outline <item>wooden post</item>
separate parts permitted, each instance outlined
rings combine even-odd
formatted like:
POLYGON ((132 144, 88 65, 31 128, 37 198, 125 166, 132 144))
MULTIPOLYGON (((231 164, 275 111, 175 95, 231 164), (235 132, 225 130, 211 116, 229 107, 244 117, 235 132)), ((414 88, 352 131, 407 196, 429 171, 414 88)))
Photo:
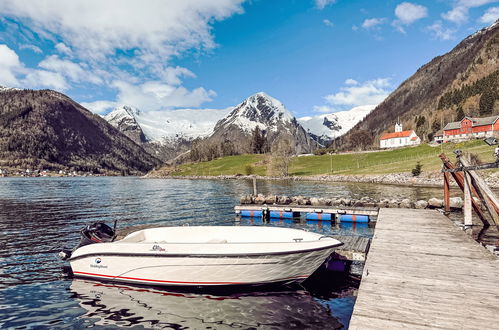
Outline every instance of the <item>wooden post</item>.
MULTIPOLYGON (((484 223, 484 224, 488 224, 484 213, 481 208, 481 204, 478 203, 475 199, 471 199, 471 201, 473 208, 480 218, 484 223)), ((451 174, 454 179, 460 188, 463 192, 465 191, 464 184, 464 176, 463 172, 451 172, 451 174)), ((444 168, 450 169, 454 169, 455 167, 453 163, 448 159, 446 155, 442 153, 439 156, 443 162, 444 168)), ((478 195, 475 190, 474 192, 473 190, 473 194, 478 197, 478 195)))
POLYGON ((256 179, 257 178, 253 177, 253 195, 256 196, 257 196, 257 188, 256 179))
MULTIPOLYGON (((472 179, 472 183, 480 196, 480 198, 484 201, 488 211, 492 218, 496 226, 499 226, 499 200, 495 194, 488 186, 483 178, 479 174, 474 171, 467 171, 472 179)), ((470 166, 469 160, 462 157, 461 162, 464 166, 470 166)))
POLYGON ((450 189, 449 178, 449 174, 448 172, 444 172, 444 207, 445 205, 444 211, 445 215, 448 215, 450 212, 450 189))
POLYGON ((464 205, 463 209, 464 215, 464 225, 467 226, 472 226, 472 202, 471 191, 470 178, 468 173, 464 171, 464 205))

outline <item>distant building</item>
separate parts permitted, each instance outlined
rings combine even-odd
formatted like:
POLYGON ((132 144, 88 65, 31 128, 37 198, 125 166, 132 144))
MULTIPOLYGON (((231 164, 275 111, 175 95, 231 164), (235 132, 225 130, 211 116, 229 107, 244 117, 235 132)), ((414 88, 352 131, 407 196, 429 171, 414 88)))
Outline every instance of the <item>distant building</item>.
POLYGON ((499 116, 494 116, 482 118, 474 118, 465 116, 461 121, 448 123, 443 130, 443 142, 468 140, 475 138, 484 138, 499 135, 499 116))
POLYGON ((435 133, 433 137, 433 141, 437 143, 442 143, 444 140, 444 134, 443 130, 439 130, 439 131, 435 133))
POLYGON ((408 146, 415 145, 419 145, 421 142, 421 140, 416 134, 413 130, 409 130, 403 131, 402 128, 402 124, 396 122, 395 127, 395 132, 383 134, 380 138, 380 148, 392 148, 408 146))

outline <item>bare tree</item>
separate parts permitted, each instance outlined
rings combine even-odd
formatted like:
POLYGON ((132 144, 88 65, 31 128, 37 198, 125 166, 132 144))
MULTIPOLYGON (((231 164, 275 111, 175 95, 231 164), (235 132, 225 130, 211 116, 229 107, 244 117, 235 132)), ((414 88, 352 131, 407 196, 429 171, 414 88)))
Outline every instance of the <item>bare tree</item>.
POLYGON ((289 139, 280 139, 273 146, 271 150, 271 158, 270 163, 271 169, 273 174, 280 176, 289 176, 289 167, 294 150, 289 139))

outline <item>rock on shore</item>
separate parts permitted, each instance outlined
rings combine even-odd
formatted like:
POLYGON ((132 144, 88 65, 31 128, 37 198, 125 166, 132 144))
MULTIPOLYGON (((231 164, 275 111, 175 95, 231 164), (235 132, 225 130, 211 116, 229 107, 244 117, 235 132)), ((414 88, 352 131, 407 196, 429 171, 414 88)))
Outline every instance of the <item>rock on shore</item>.
MULTIPOLYGON (((378 200, 368 197, 364 197, 360 199, 340 198, 324 198, 297 196, 290 197, 286 196, 268 195, 259 194, 257 195, 245 195, 240 198, 240 204, 273 205, 297 205, 301 206, 305 205, 330 207, 331 206, 338 207, 336 206, 359 207, 359 208, 366 207, 399 208, 413 208, 417 209, 434 208, 442 208, 444 203, 442 199, 434 198, 430 198, 428 201, 424 200, 396 199, 387 200, 387 199, 378 200)), ((458 210, 462 209, 463 205, 463 201, 461 197, 451 197, 450 204, 451 209, 458 210)))

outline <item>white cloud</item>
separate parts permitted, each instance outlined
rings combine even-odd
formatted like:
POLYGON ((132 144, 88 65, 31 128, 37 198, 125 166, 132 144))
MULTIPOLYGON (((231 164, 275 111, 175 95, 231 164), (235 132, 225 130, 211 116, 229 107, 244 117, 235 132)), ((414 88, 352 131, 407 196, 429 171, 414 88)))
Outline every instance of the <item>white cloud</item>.
POLYGON ((111 85, 118 90, 118 96, 116 104, 131 105, 148 111, 152 111, 171 108, 184 107, 198 107, 205 102, 211 101, 216 94, 214 91, 205 89, 201 87, 191 90, 189 90, 182 86, 175 86, 166 84, 159 81, 150 81, 140 85, 133 85, 124 81, 116 81, 111 85))
POLYGON ((323 9, 327 6, 331 4, 337 3, 336 2, 336 0, 315 0, 315 4, 317 8, 322 10, 323 9))
MULTIPOLYGON (((69 89, 68 82, 80 82, 111 86, 112 81, 126 81, 130 86, 114 85, 119 91, 118 99, 134 99, 127 90, 137 90, 138 107, 145 101, 140 97, 153 96, 153 108, 159 107, 159 100, 166 106, 196 105, 211 100, 215 93, 202 87, 189 90, 182 86, 182 79, 195 77, 194 73, 188 69, 170 64, 173 58, 189 50, 204 51, 213 49, 216 45, 212 32, 213 23, 243 12, 242 3, 246 0, 149 0, 145 6, 142 0, 49 0, 28 2, 12 0, 1 0, 0 5, 0 16, 12 19, 31 29, 32 41, 37 42, 35 35, 47 42, 55 43, 56 55, 49 56, 39 63, 40 70, 25 68, 21 74, 14 72, 11 67, 0 72, 0 81, 13 84, 21 80, 31 87, 35 86, 55 88, 59 90, 69 89), (154 92, 146 89, 156 85, 158 87, 154 92), (169 95, 169 98, 157 96, 161 94, 169 95)), ((95 103, 95 107, 104 105, 95 103)))
POLYGON ((363 23, 362 22, 362 27, 365 29, 369 29, 375 27, 384 23, 385 19, 383 18, 371 18, 369 19, 365 19, 363 23))
POLYGON ((176 85, 180 85, 181 81, 180 77, 184 76, 185 77, 189 77, 193 78, 197 76, 194 73, 187 69, 179 66, 175 66, 177 67, 168 67, 164 70, 162 74, 164 79, 167 84, 176 85))
POLYGON ((314 109, 317 112, 324 112, 322 113, 333 112, 343 110, 348 107, 366 105, 379 104, 390 94, 391 85, 388 78, 379 78, 377 79, 371 80, 361 83, 353 79, 346 79, 344 87, 341 87, 339 92, 324 96, 326 103, 327 104, 319 106, 315 106, 314 109))
POLYGON ((28 2, 13 0, 2 0, 0 4, 0 13, 7 16, 13 16, 29 22, 37 29, 48 34, 62 37, 64 43, 78 53, 80 57, 92 59, 101 59, 108 55, 113 55, 116 49, 127 50, 137 50, 141 53, 148 54, 165 59, 191 47, 210 48, 215 46, 211 32, 211 23, 216 20, 221 20, 242 11, 241 4, 244 0, 172 0, 168 1, 156 0, 148 1, 146 6, 141 0, 75 0, 71 1, 61 0, 52 0, 28 2))
POLYGON ((69 86, 64 78, 62 74, 56 72, 41 70, 29 70, 23 80, 23 85, 30 87, 34 87, 51 88, 60 91, 68 90, 69 86))
POLYGON ((458 24, 462 24, 467 22, 469 18, 469 9, 479 7, 491 3, 499 2, 496 0, 458 0, 455 1, 451 10, 445 13, 441 14, 441 17, 451 22, 458 24))
POLYGON ((116 102, 112 101, 100 100, 99 101, 89 102, 82 102, 81 105, 86 108, 95 113, 99 113, 100 114, 104 113, 109 110, 114 108, 117 106, 116 102))
POLYGON ((334 25, 334 23, 328 19, 324 19, 323 22, 326 26, 333 27, 334 25))
POLYGON ((468 20, 468 8, 463 6, 458 6, 445 13, 441 14, 441 17, 446 20, 459 24, 464 23, 468 20))
POLYGON ((30 44, 23 44, 19 46, 19 49, 28 49, 34 52, 39 54, 43 53, 42 49, 41 49, 37 46, 30 44))
POLYGON ((499 20, 499 7, 490 7, 492 8, 488 8, 486 12, 479 18, 479 22, 481 23, 488 24, 493 24, 498 18, 499 20))
POLYGON ((16 71, 20 70, 22 67, 18 57, 17 53, 4 44, 0 44, 0 85, 3 85, 7 87, 14 87, 19 86, 19 82, 16 76, 16 71))
POLYGON ((71 81, 78 82, 89 82, 93 84, 102 84, 103 80, 97 76, 83 69, 79 64, 66 60, 61 59, 56 55, 51 55, 46 58, 40 62, 38 66, 44 69, 58 73, 63 76, 68 77, 71 81))
POLYGON ((449 40, 454 39, 454 34, 456 31, 455 29, 445 28, 443 27, 442 22, 438 21, 426 28, 432 33, 435 38, 442 40, 449 40))
POLYGON ((408 2, 404 2, 397 5, 395 10, 395 14, 397 18, 392 24, 401 32, 405 34, 404 25, 410 25, 416 21, 428 16, 428 11, 426 7, 421 5, 415 4, 408 2))
POLYGON ((428 13, 427 8, 421 5, 411 3, 407 2, 403 2, 397 6, 395 10, 395 14, 402 24, 409 25, 422 18, 427 17, 428 13))
POLYGON ((55 48, 61 53, 67 55, 72 55, 72 51, 68 46, 63 43, 60 42, 55 45, 55 48))

